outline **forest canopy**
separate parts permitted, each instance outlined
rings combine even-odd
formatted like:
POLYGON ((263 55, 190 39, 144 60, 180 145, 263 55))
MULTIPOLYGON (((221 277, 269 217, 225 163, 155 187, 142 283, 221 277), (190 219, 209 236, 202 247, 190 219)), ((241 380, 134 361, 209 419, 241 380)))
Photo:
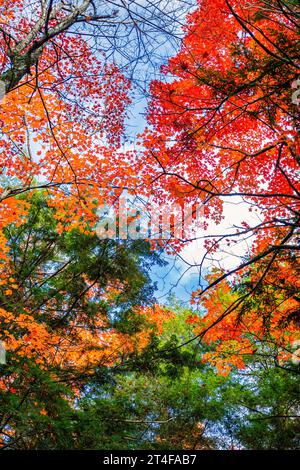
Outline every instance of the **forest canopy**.
POLYGON ((299 1, 293 0, 104 1, 100 0, 0 0, 0 449, 5 450, 137 450, 300 449, 299 365, 300 361, 300 244, 300 159, 299 136, 300 85, 299 1), (190 289, 183 298, 180 289, 188 277, 190 289), (162 274, 159 282, 155 270, 162 274))

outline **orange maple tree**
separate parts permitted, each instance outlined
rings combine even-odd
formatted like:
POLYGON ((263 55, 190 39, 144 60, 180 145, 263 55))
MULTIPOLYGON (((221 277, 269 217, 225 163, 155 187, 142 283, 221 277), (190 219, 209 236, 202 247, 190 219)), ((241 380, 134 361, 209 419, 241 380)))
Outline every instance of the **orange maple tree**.
MULTIPOLYGON (((82 28, 93 21, 95 29, 100 24, 110 24, 117 14, 112 7, 104 14, 98 14, 92 1, 68 2, 21 1, 0 0, 0 78, 4 93, 0 106, 0 267, 0 293, 7 299, 0 308, 1 337, 9 354, 14 353, 17 359, 30 358, 43 368, 56 366, 62 369, 75 368, 79 372, 91 372, 100 364, 108 366, 122 357, 143 349, 149 340, 151 328, 143 334, 128 335, 115 331, 101 313, 94 319, 93 330, 85 323, 81 313, 70 321, 67 328, 51 328, 40 316, 37 306, 15 303, 15 295, 30 296, 15 278, 7 232, 8 226, 21 227, 29 217, 32 196, 42 189, 47 191, 47 208, 51 210, 56 223, 55 234, 78 231, 89 236, 94 231, 97 220, 96 208, 101 204, 115 201, 122 189, 114 188, 113 181, 122 180, 122 185, 134 184, 135 178, 131 169, 132 152, 122 152, 121 145, 127 106, 130 102, 130 83, 114 62, 109 59, 91 43, 82 28)), ((109 285, 103 293, 96 282, 85 279, 82 297, 88 300, 95 293, 104 297, 112 294, 109 285)), ((1 389, 9 390, 16 377, 9 374, 1 380, 1 389)), ((58 306, 50 298, 44 306, 50 312, 58 306)), ((150 312, 143 308, 137 314, 152 317, 150 312)), ((116 288, 118 279, 111 279, 111 289, 116 288)), ((162 311, 158 309, 154 314, 161 318, 162 311)), ((35 279, 35 283, 44 283, 43 279, 35 279)), ((24 246, 25 255, 30 239, 24 246)), ((53 249, 51 243, 45 249, 53 249)))

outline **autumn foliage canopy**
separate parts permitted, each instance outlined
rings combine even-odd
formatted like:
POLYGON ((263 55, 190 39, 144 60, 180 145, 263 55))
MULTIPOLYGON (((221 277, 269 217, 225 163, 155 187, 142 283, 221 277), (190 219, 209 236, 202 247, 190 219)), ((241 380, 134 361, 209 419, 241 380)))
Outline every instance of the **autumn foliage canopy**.
POLYGON ((233 364, 243 366, 242 353, 253 353, 254 343, 267 333, 267 340, 282 347, 278 360, 288 357, 288 353, 299 336, 299 263, 297 255, 299 248, 299 105, 293 88, 299 73, 299 44, 296 6, 292 1, 289 8, 280 2, 214 1, 199 1, 199 8, 189 16, 181 49, 163 68, 166 81, 154 81, 151 86, 152 100, 149 110, 149 122, 153 127, 144 134, 146 150, 145 177, 153 181, 157 192, 163 196, 166 192, 175 201, 186 199, 203 202, 205 218, 203 228, 207 228, 207 220, 213 220, 217 225, 222 219, 223 207, 226 202, 238 197, 260 216, 254 226, 246 222, 226 234, 216 238, 204 237, 208 256, 225 247, 231 250, 239 240, 251 238, 252 244, 246 259, 233 269, 214 273, 208 277, 208 287, 194 293, 192 302, 197 304, 203 300, 207 313, 201 326, 196 328, 198 334, 206 334, 206 339, 222 341, 217 351, 230 357, 233 364))
MULTIPOLYGON (((197 367, 209 367, 225 379, 232 369, 243 371, 253 358, 267 356, 281 370, 296 370, 295 349, 300 340, 299 249, 300 195, 299 101, 296 89, 299 78, 299 6, 297 1, 199 0, 186 18, 179 50, 162 66, 159 78, 150 82, 146 129, 140 134, 136 148, 122 145, 128 120, 127 111, 134 99, 133 82, 126 69, 99 46, 99 38, 113 24, 118 25, 118 13, 111 5, 105 14, 101 10, 102 2, 0 0, 0 78, 4 88, 0 112, 0 340, 6 348, 8 364, 1 366, 0 385, 1 401, 0 443, 4 446, 44 446, 32 437, 23 440, 25 416, 32 428, 47 421, 49 438, 56 446, 62 429, 74 411, 74 403, 84 397, 95 384, 112 383, 108 375, 127 367, 148 373, 150 359, 155 363, 168 352, 179 367, 191 367, 190 357, 197 358, 197 367), (96 234, 97 208, 103 204, 115 204, 125 187, 132 195, 155 199, 158 204, 201 204, 203 216, 193 236, 201 234, 206 258, 226 249, 234 254, 238 241, 249 241, 248 250, 233 267, 215 266, 206 271, 200 266, 201 288, 195 288, 190 300, 190 310, 178 319, 176 307, 159 305, 155 299, 150 272, 154 263, 162 264, 160 257, 163 248, 175 256, 190 241, 171 239, 159 244, 137 241, 99 240, 96 234), (254 216, 226 233, 212 237, 208 227, 221 224, 226 203, 237 200, 254 216), (175 332, 170 333, 172 322, 187 330, 177 335, 183 340, 173 344, 175 332), (190 343, 202 346, 201 355, 186 348, 190 343), (171 356, 182 347, 184 359, 171 356), (60 424, 57 416, 65 416, 60 424)), ((178 425, 175 445, 191 446, 192 437, 202 439, 205 426, 196 419, 191 425, 190 438, 182 440, 178 425)), ((165 376, 172 366, 165 362, 155 373, 165 376)), ((164 422, 168 424, 167 405, 162 405, 164 422)), ((209 441, 201 441, 199 448, 209 448, 209 441)), ((157 445, 163 445, 162 433, 157 438, 157 445)))

